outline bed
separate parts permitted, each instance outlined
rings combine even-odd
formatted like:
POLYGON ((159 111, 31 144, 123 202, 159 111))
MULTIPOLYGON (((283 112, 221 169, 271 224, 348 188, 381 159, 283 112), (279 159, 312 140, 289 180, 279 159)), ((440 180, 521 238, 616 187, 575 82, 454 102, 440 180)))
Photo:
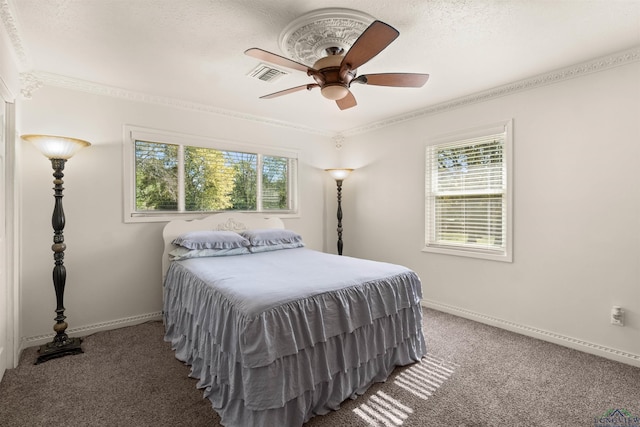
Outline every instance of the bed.
POLYGON ((314 416, 338 409, 343 400, 363 394, 371 384, 385 380, 395 367, 418 362, 426 352, 422 329, 421 284, 417 274, 403 266, 324 253, 306 248, 300 235, 285 228, 282 220, 233 213, 214 215, 200 220, 168 222, 163 231, 165 246, 163 257, 165 339, 170 342, 177 358, 191 367, 190 376, 198 379, 197 387, 202 389, 225 426, 300 426, 314 416))

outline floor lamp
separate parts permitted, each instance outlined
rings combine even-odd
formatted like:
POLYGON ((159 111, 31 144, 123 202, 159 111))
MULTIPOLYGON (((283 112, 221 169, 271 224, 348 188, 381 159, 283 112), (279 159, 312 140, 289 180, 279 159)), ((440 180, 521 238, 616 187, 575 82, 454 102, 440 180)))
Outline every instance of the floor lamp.
POLYGON ((326 169, 336 181, 337 187, 337 221, 338 219, 337 232, 338 236, 337 245, 338 255, 342 255, 343 248, 342 233, 343 230, 342 225, 342 210, 341 206, 342 190, 342 183, 349 175, 354 169, 326 169))
POLYGON ((56 334, 52 341, 40 347, 35 365, 59 357, 82 353, 81 338, 69 338, 65 331, 68 325, 65 320, 63 299, 66 279, 66 270, 64 264, 64 252, 66 248, 64 241, 63 231, 65 224, 65 217, 62 204, 63 190, 63 172, 66 161, 70 158, 81 148, 92 145, 85 141, 73 138, 44 135, 25 135, 21 138, 32 143, 50 160, 54 171, 53 176, 55 205, 52 216, 52 224, 54 232, 52 249, 54 253, 53 284, 56 297, 56 311, 55 323, 53 328, 56 334))

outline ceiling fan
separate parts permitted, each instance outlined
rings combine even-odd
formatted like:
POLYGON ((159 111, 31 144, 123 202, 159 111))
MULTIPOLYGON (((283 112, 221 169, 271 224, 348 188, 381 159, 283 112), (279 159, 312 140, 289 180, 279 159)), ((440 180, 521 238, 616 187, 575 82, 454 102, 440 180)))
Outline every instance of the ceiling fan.
POLYGON ((311 67, 273 53, 257 48, 246 49, 245 54, 263 61, 304 72, 313 78, 315 82, 287 89, 259 97, 263 99, 269 99, 296 92, 305 89, 310 90, 318 86, 324 98, 336 101, 338 107, 342 110, 351 108, 357 105, 356 99, 349 89, 353 83, 382 86, 403 87, 422 87, 429 78, 429 74, 409 73, 388 73, 360 75, 356 77, 358 68, 370 60, 383 50, 399 36, 399 32, 388 24, 376 20, 358 37, 346 54, 342 48, 336 47, 326 49, 328 55, 320 59, 311 67))

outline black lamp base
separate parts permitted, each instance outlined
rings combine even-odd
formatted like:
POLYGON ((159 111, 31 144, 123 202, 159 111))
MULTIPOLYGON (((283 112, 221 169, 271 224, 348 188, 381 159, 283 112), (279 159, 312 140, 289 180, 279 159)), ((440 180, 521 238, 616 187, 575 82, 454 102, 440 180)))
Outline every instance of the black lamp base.
POLYGON ((68 338, 64 344, 60 344, 55 342, 52 342, 42 345, 38 351, 38 356, 35 363, 36 365, 50 360, 56 358, 83 353, 81 346, 82 340, 83 339, 75 337, 73 338, 68 338))

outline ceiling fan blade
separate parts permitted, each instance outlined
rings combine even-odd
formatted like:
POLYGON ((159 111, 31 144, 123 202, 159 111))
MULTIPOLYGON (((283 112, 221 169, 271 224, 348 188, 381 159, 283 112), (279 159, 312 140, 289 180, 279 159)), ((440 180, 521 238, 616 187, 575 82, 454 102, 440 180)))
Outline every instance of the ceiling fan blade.
POLYGON ((343 98, 338 100, 336 100, 336 103, 340 109, 340 110, 344 110, 350 108, 355 107, 357 104, 356 100, 353 94, 352 94, 350 90, 347 95, 343 98))
POLYGON ((266 95, 260 97, 260 99, 269 99, 274 98, 288 94, 303 90, 305 89, 310 90, 319 85, 316 84, 307 84, 295 87, 294 87, 277 92, 266 95))
POLYGON ((385 23, 376 20, 362 33, 354 43, 346 54, 341 64, 341 69, 347 67, 353 71, 370 60, 383 50, 399 36, 399 32, 394 28, 385 23))
POLYGON ((247 55, 263 61, 269 62, 273 64, 301 71, 307 73, 308 70, 313 69, 303 64, 270 52, 263 50, 259 48, 251 48, 243 52, 247 55))
POLYGON ((372 74, 362 75, 352 81, 351 83, 360 83, 370 85, 402 87, 421 87, 426 83, 429 78, 429 74, 409 73, 383 73, 381 74, 372 74))

